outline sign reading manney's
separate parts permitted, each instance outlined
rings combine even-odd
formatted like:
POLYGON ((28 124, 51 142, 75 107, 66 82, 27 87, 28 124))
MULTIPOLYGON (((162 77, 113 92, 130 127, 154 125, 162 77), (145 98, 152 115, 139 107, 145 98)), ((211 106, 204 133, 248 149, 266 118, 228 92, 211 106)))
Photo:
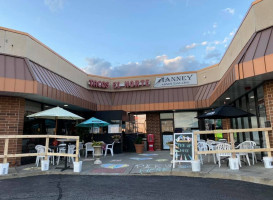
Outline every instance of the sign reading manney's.
POLYGON ((196 73, 193 73, 189 74, 184 74, 174 75, 159 77, 156 78, 155 82, 154 87, 172 87, 179 86, 192 85, 196 85, 197 83, 197 77, 196 73))

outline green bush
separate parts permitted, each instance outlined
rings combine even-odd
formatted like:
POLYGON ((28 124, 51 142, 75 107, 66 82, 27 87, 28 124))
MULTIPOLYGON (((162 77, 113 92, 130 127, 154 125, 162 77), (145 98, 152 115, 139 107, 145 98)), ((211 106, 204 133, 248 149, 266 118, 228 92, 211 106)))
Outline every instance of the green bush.
POLYGON ((142 144, 142 137, 138 136, 137 137, 135 141, 135 144, 142 144))

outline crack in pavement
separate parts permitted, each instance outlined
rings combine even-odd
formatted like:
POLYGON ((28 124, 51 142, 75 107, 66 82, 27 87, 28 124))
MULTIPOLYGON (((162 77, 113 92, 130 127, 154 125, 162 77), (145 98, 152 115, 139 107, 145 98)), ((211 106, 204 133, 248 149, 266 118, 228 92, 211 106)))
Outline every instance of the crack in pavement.
POLYGON ((59 193, 57 200, 60 200, 62 197, 62 191, 63 193, 61 186, 61 176, 58 177, 60 177, 58 182, 57 185, 57 186, 59 193))

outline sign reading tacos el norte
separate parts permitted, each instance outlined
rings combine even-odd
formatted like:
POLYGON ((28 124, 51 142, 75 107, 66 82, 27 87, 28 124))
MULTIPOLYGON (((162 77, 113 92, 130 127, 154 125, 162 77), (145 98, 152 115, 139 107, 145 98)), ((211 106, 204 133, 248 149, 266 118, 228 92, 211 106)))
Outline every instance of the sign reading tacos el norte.
POLYGON ((192 73, 190 74, 182 74, 166 76, 161 77, 157 77, 155 81, 154 87, 173 87, 189 85, 196 85, 197 83, 197 77, 196 73, 192 73))

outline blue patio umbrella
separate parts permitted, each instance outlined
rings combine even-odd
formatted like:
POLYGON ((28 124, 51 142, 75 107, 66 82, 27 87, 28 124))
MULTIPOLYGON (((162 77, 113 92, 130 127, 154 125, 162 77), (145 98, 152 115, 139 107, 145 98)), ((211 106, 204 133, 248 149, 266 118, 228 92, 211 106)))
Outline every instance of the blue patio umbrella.
POLYGON ((93 136, 93 127, 101 127, 108 126, 109 124, 109 123, 102 120, 98 119, 94 117, 91 118, 77 125, 77 127, 85 127, 92 128, 92 138, 93 136))

